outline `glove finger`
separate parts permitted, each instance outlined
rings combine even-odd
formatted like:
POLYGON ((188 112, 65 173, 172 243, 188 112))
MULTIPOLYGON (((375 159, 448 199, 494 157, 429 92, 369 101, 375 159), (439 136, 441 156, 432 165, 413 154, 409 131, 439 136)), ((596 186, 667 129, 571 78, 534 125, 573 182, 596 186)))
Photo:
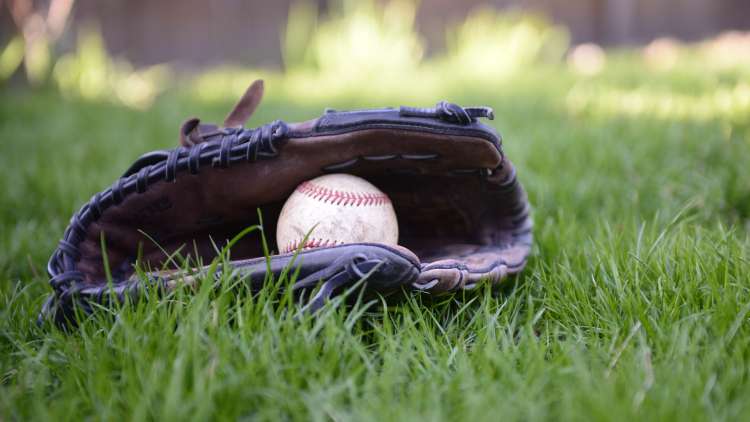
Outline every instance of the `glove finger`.
POLYGON ((446 255, 452 258, 439 259, 422 264, 421 271, 417 281, 412 286, 416 289, 439 293, 474 288, 480 282, 485 280, 493 284, 499 282, 509 275, 519 272, 525 265, 529 250, 528 246, 522 245, 506 248, 494 246, 462 245, 453 245, 446 249, 446 255))

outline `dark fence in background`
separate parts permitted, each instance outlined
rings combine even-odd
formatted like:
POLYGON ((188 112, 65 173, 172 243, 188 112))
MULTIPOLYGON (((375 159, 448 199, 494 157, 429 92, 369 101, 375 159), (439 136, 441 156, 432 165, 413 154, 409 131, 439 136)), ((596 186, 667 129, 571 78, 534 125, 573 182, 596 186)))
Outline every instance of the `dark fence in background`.
MULTIPOLYGON (((171 61, 194 67, 229 62, 275 67, 281 65, 280 39, 287 16, 290 0, 260 1, 225 0, 107 0, 77 0, 74 7, 72 25, 77 28, 87 22, 96 22, 104 37, 108 49, 115 55, 122 55, 139 65, 171 61)), ((657 37, 668 36, 684 40, 696 40, 730 29, 750 29, 750 0, 484 0, 422 0, 417 13, 417 28, 426 40, 429 50, 434 51, 443 45, 445 27, 460 21, 473 9, 484 4, 503 9, 530 11, 540 13, 569 28, 573 43, 593 42, 605 45, 624 45, 645 43, 657 37)), ((74 45, 73 31, 69 31, 60 44, 64 48, 74 45)), ((6 15, 0 21, 5 28, 0 34, 7 35, 10 21, 6 15)), ((327 9, 327 0, 316 0, 321 13, 327 9)), ((0 13, 8 15, 4 7, 0 13)))

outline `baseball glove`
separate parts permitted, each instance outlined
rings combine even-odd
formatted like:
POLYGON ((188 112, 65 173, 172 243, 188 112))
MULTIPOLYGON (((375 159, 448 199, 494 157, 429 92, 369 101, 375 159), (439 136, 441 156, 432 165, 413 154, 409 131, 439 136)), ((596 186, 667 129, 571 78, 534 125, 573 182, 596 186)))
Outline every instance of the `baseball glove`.
POLYGON ((72 218, 47 266, 53 291, 43 307, 40 318, 50 318, 60 325, 75 320, 75 308, 88 313, 97 305, 139 297, 148 285, 164 292, 206 270, 200 266, 188 274, 176 268, 171 257, 177 252, 199 263, 210 262, 243 228, 262 223, 271 259, 265 256, 260 234, 254 232, 231 245, 231 268, 219 267, 218 272, 231 271, 257 290, 270 278, 290 269, 299 272, 292 289, 311 312, 322 306, 326 300, 356 284, 369 293, 386 295, 404 288, 436 293, 472 288, 482 281, 496 283, 524 268, 532 242, 532 226, 526 194, 517 179, 513 165, 503 155, 499 134, 478 119, 494 117, 491 107, 463 107, 442 101, 434 108, 407 107, 341 112, 328 110, 318 119, 291 124, 279 120, 252 130, 241 127, 259 104, 263 91, 262 80, 252 84, 221 127, 190 118, 180 130, 180 146, 171 150, 150 152, 140 157, 112 186, 94 195, 72 218), (373 243, 348 244, 277 254, 281 246, 275 244, 276 220, 286 199, 301 182, 324 174, 345 172, 367 179, 390 197, 399 221, 399 247, 373 243), (135 267, 147 270, 136 275, 135 267))

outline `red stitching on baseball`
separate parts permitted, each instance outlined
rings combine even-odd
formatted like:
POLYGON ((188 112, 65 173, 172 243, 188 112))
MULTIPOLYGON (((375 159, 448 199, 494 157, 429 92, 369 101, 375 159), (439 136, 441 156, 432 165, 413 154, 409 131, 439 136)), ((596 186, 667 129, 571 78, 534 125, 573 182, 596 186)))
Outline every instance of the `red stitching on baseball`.
MULTIPOLYGON (((312 249, 320 247, 325 247, 334 246, 338 244, 344 243, 336 240, 328 239, 308 238, 304 245, 301 249, 304 250, 308 249, 312 249)), ((288 253, 296 250, 300 248, 300 243, 303 239, 297 239, 287 244, 281 253, 288 253)))
POLYGON ((389 204, 390 200, 387 195, 380 193, 367 193, 351 192, 335 190, 325 187, 316 185, 308 180, 298 186, 297 191, 307 196, 325 203, 329 203, 344 206, 372 206, 389 204))

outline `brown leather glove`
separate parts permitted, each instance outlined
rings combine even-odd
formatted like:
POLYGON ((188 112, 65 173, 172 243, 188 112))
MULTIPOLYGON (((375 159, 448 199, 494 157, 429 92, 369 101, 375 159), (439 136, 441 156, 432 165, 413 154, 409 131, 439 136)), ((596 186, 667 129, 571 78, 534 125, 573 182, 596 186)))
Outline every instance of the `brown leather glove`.
POLYGON ((106 303, 112 298, 137 297, 150 282, 166 291, 178 283, 202 278, 178 272, 169 258, 174 252, 206 264, 216 257, 218 250, 243 229, 259 223, 259 209, 272 258, 266 261, 259 233, 244 237, 231 247, 231 269, 258 290, 271 272, 275 277, 291 266, 300 271, 293 289, 308 302, 308 309, 317 310, 327 299, 359 281, 367 292, 387 294, 405 287, 435 293, 471 288, 481 281, 496 283, 524 268, 532 242, 529 204, 511 163, 502 153, 499 135, 478 119, 493 117, 490 107, 465 108, 443 101, 434 108, 407 107, 344 112, 328 111, 317 119, 291 125, 280 120, 252 130, 241 126, 259 104, 264 86, 258 81, 254 82, 220 128, 192 119, 182 125, 179 148, 145 154, 111 187, 94 195, 75 215, 47 265, 53 291, 39 316, 63 323, 72 320, 76 307, 88 313, 94 303, 106 303), (280 248, 274 243, 276 224, 282 205, 298 184, 321 174, 345 172, 367 179, 390 196, 399 221, 400 246, 362 243, 307 250, 294 254, 275 254, 280 248), (140 278, 134 275, 135 264, 147 269, 160 269, 140 278), (111 276, 111 286, 106 279, 107 269, 111 276), (107 267, 101 244, 105 244, 107 267))

